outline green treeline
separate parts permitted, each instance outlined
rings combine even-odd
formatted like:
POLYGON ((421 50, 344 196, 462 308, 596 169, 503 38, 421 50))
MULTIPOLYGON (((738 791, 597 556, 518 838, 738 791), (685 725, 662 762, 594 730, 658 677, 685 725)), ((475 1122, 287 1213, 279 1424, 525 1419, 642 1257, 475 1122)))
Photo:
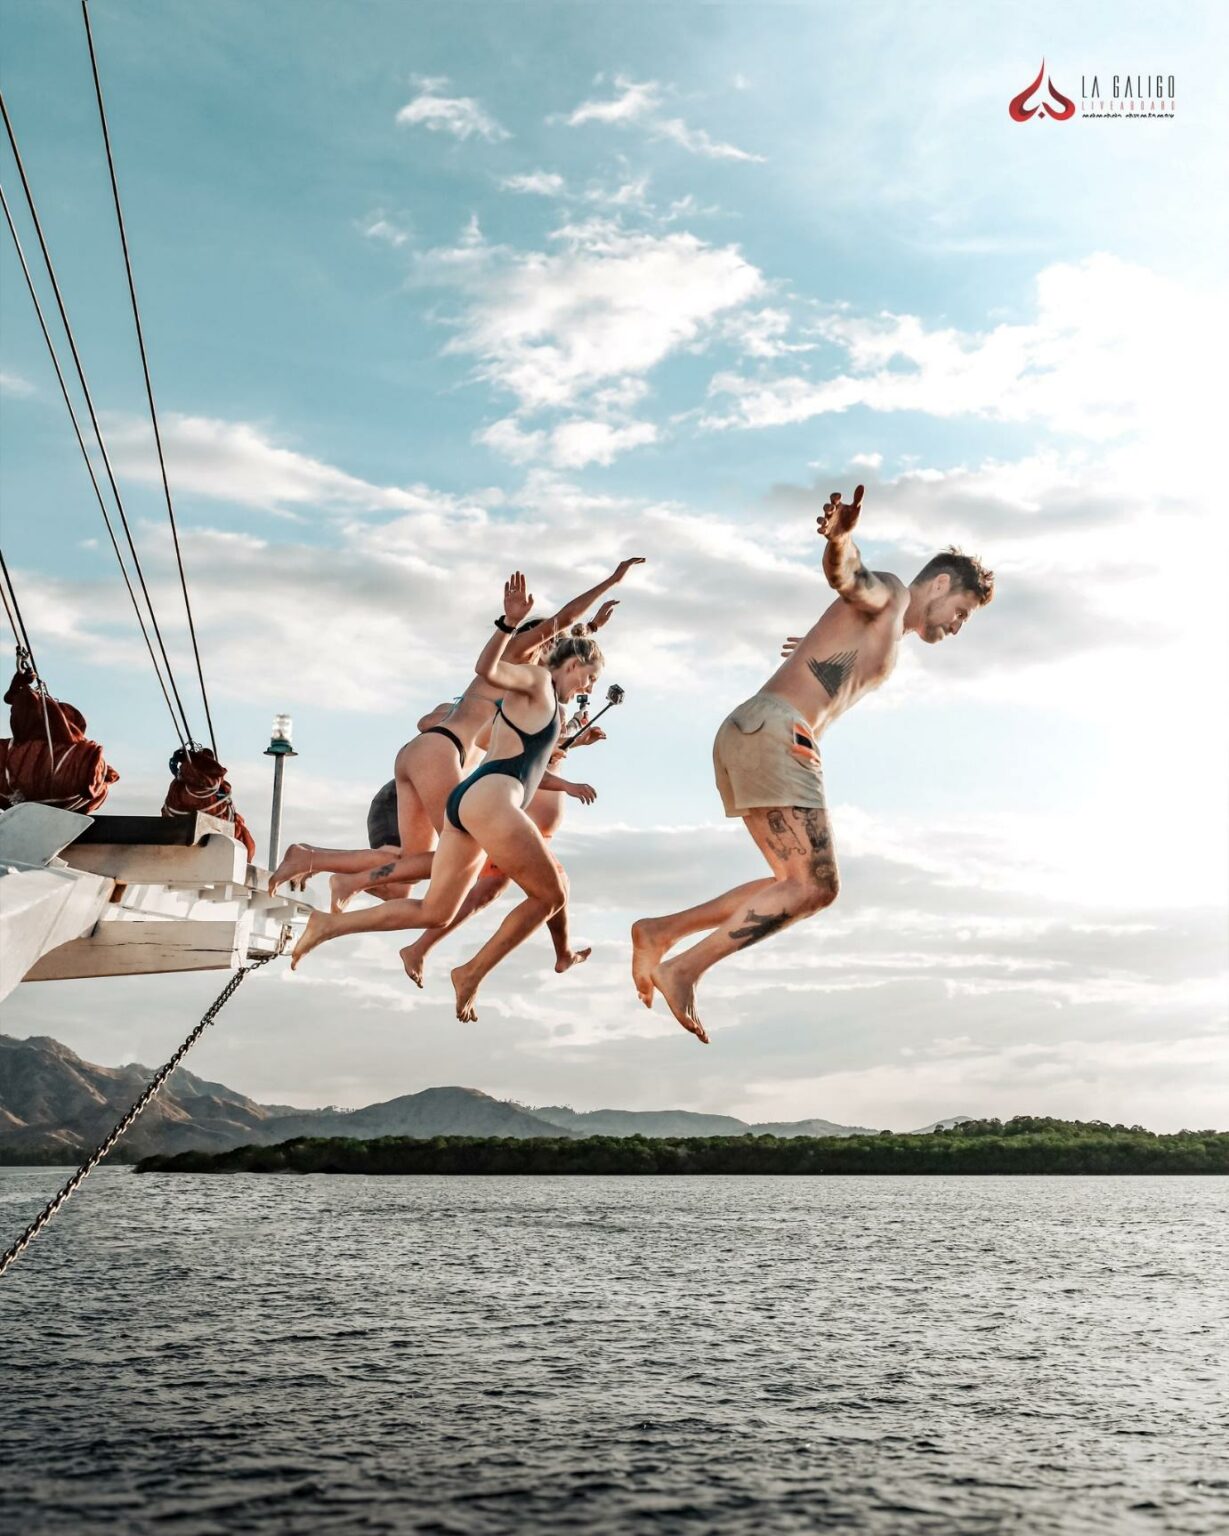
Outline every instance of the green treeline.
POLYGON ((645 1138, 641 1136, 573 1138, 385 1137, 366 1141, 342 1138, 300 1138, 269 1147, 249 1146, 218 1154, 195 1151, 144 1158, 137 1171, 206 1172, 513 1175, 518 1174, 644 1175, 747 1174, 800 1175, 865 1174, 1229 1174, 1229 1132, 1198 1131, 1159 1135, 1138 1127, 1017 1116, 1011 1121, 970 1121, 950 1129, 918 1134, 882 1133, 857 1137, 781 1138, 770 1136, 645 1138))

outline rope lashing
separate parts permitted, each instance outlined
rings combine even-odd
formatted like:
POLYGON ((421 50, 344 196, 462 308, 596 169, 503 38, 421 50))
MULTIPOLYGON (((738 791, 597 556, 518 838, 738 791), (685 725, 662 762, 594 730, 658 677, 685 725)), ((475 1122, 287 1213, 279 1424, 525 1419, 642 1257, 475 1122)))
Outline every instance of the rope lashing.
POLYGON ((0 1258, 0 1277, 38 1235, 97 1165, 105 1158, 163 1087, 183 1058, 210 1025, 249 973, 261 967, 282 954, 289 936, 288 929, 284 928, 276 950, 272 954, 260 957, 236 971, 195 1028, 166 1063, 160 1068, 141 1095, 105 1139, 29 1225, 18 1239, 0 1258))

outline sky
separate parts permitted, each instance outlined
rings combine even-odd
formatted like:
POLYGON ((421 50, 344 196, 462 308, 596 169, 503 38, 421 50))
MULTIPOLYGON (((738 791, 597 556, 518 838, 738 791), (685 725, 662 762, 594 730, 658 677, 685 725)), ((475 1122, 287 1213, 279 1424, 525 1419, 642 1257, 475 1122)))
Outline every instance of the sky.
MULTIPOLYGON (((558 979, 538 935, 485 984, 476 1025, 455 1022, 446 973, 490 932, 502 906, 440 946, 423 993, 404 982, 394 934, 336 944, 248 983, 192 1055, 191 1068, 267 1102, 356 1105, 453 1082, 530 1104, 703 1110, 911 1129, 947 1115, 1051 1114, 1176 1128, 1227 1126, 1225 520, 1212 490, 1224 460, 1214 364, 1226 352, 1226 175, 1213 58, 1224 56, 1226 13, 1212 4, 911 8, 879 4, 267 3, 91 0, 91 14, 166 452, 221 755, 264 850, 272 714, 293 714, 284 837, 362 846, 366 805, 422 711, 465 687, 510 569, 524 568, 542 613, 639 554, 603 643, 627 701, 574 770, 599 790, 595 806, 572 804, 558 841, 589 963, 558 979), (722 818, 709 751, 718 722, 772 672, 780 639, 810 625, 829 600, 814 521, 828 490, 866 483, 859 542, 870 564, 910 579, 933 552, 956 542, 997 571, 996 600, 942 647, 906 642, 894 677, 835 726, 822 745, 843 890, 835 907, 714 970, 702 985, 707 1051, 631 991, 627 927, 762 872, 743 828, 722 818), (1085 118, 1081 81, 1157 71, 1175 76, 1172 117, 1085 118), (1007 108, 1042 62, 1078 115, 1013 122, 1007 108)), ((4 550, 44 676, 79 707, 121 774, 106 809, 156 814, 174 742, 9 241, 0 260, 0 491, 4 550)), ((200 721, 76 0, 3 1, 4 91, 191 720, 200 721)), ((7 1033, 51 1035, 102 1064, 163 1061, 216 992, 217 976, 191 975, 27 985, 0 1012, 7 1033)), ((0 178, 16 208, 17 179, 5 145, 0 178)))

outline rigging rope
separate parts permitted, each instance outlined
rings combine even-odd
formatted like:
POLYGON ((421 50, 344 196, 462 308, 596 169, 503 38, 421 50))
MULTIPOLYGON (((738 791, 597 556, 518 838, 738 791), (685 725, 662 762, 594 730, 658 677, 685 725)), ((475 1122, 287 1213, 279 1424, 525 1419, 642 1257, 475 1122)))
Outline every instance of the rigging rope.
POLYGON ((96 1166, 113 1148, 162 1088, 182 1059, 205 1031, 249 973, 282 955, 290 931, 284 927, 277 948, 273 953, 260 957, 238 970, 173 1056, 160 1068, 141 1095, 105 1139, 29 1225, 18 1239, 0 1258, 0 1277, 38 1235, 96 1166))
POLYGON ((187 739, 176 715, 117 538, 83 437, 78 418, 69 393, 53 340, 50 334, 8 203, 0 185, 0 200, 44 338, 102 516, 163 696, 171 716, 173 727, 182 746, 187 747, 187 739))
POLYGON ((126 274, 163 489, 176 557, 192 646, 211 746, 216 757, 217 747, 191 605, 160 431, 128 245, 97 62, 86 0, 82 0, 82 10, 100 120, 126 274))
POLYGON ((0 551, 0 572, 3 578, 0 582, 0 597, 14 635, 19 652, 23 652, 29 660, 31 669, 37 678, 38 672, 29 638, 18 603, 15 589, 1 550, 0 551))
POLYGON ((137 551, 72 329, 15 136, 2 91, 0 91, 0 110, 24 194, 70 350, 93 430, 142 592, 183 729, 181 739, 189 744, 193 739, 137 551))

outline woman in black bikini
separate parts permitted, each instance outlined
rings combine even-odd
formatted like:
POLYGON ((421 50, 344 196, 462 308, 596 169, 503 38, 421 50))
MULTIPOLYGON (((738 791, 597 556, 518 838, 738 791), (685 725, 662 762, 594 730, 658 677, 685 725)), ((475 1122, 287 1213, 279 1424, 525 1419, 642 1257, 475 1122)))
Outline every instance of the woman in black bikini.
MULTIPOLYGON (((381 896, 403 895, 409 884, 428 877, 449 794, 474 768, 491 739, 493 711, 500 694, 478 675, 454 703, 439 706, 418 722, 419 734, 401 748, 395 762, 397 842, 365 849, 336 850, 296 842, 289 846, 269 885, 271 894, 286 881, 302 882, 316 874, 331 873, 331 906, 338 912, 360 890, 372 888, 381 896)), ((565 604, 556 614, 509 640, 509 661, 526 662, 543 641, 566 630, 644 559, 635 556, 621 561, 613 574, 565 604)), ((604 601, 590 623, 591 630, 601 629, 612 615, 618 600, 604 601)))
POLYGON ((506 585, 504 613, 475 667, 476 676, 500 696, 487 759, 452 791, 446 804, 445 823, 431 872, 431 883, 423 898, 398 900, 358 912, 314 913, 292 954, 292 967, 321 942, 349 933, 444 926, 453 920, 488 855, 526 894, 466 970, 466 986, 457 985, 457 1017, 473 1019, 476 986, 488 971, 563 905, 566 895, 565 876, 547 851, 540 831, 523 808, 539 787, 560 732, 563 705, 581 692, 592 693, 604 661, 594 639, 568 636, 555 644, 542 665, 509 663, 503 659, 510 638, 533 605, 519 571, 506 585))

